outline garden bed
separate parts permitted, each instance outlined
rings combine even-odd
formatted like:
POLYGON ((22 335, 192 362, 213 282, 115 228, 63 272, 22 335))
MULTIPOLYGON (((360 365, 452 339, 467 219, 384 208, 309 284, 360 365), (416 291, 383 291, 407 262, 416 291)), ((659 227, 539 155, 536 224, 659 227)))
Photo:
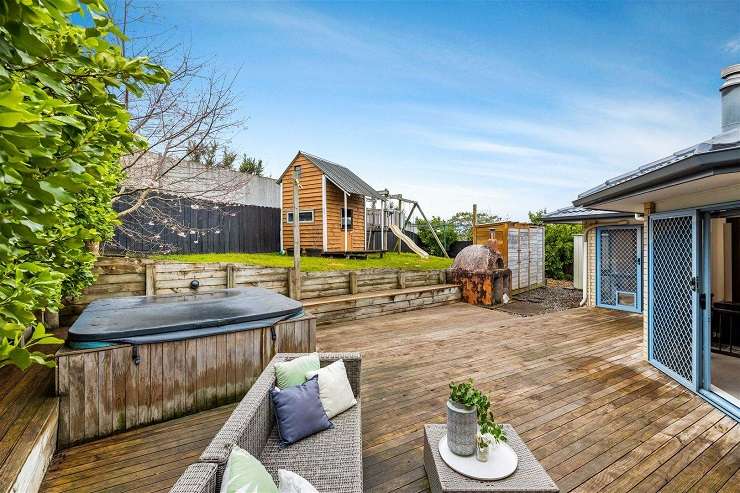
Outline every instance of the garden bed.
POLYGON ((578 307, 582 297, 582 291, 571 287, 567 287, 566 281, 559 281, 553 284, 551 279, 547 279, 547 286, 520 293, 513 296, 510 303, 503 305, 498 305, 492 308, 518 316, 530 316, 562 311, 578 307))

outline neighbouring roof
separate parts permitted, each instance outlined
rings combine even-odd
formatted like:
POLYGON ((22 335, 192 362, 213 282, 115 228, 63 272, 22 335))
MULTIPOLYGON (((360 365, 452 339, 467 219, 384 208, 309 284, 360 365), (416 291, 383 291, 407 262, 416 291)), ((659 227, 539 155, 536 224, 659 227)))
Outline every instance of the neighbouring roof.
POLYGON ((327 178, 338 187, 349 194, 355 194, 377 199, 383 198, 377 191, 349 169, 346 167, 300 150, 298 154, 303 156, 317 166, 327 178))
POLYGON ((557 210, 544 215, 542 220, 546 223, 559 223, 578 222, 586 220, 611 219, 633 217, 632 213, 597 210, 589 209, 583 207, 569 206, 557 210))
POLYGON ((597 186, 580 194, 574 204, 579 205, 587 205, 592 204, 598 199, 613 198, 604 196, 623 192, 634 192, 635 187, 652 186, 669 181, 678 177, 706 170, 710 171, 714 165, 736 164, 740 159, 740 129, 733 129, 693 146, 676 152, 669 156, 644 165, 636 169, 608 180, 597 186))

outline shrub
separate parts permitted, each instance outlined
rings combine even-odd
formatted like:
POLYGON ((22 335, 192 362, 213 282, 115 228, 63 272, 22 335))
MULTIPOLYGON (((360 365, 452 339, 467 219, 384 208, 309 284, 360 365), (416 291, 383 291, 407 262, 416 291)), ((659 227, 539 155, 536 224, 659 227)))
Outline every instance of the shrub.
POLYGON ((115 94, 124 90, 139 93, 142 84, 165 82, 168 76, 164 69, 141 58, 125 58, 115 43, 116 38, 122 36, 114 24, 104 16, 106 5, 102 0, 86 0, 84 9, 76 0, 6 0, 0 3, 0 108, 0 272, 0 366, 12 364, 24 369, 35 363, 52 365, 47 357, 31 348, 37 344, 59 342, 44 331, 43 325, 35 323, 35 313, 48 308, 58 309, 63 295, 73 296, 93 280, 91 270, 95 257, 85 249, 85 242, 100 242, 112 236, 114 216, 111 200, 121 176, 119 157, 139 147, 142 143, 129 129, 129 114, 115 94), (72 23, 73 16, 90 21, 88 27, 72 23), (24 341, 23 332, 32 324, 36 327, 29 339, 24 341))

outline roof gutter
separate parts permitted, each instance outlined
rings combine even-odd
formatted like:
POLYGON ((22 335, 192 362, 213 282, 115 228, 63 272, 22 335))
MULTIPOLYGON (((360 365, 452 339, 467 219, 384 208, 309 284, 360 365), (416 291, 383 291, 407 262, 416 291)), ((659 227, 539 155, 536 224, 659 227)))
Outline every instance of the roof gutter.
POLYGON ((556 216, 552 218, 543 217, 542 221, 546 224, 575 223, 592 220, 601 220, 631 218, 635 214, 631 213, 621 213, 599 214, 593 214, 585 216, 571 215, 556 216))
POLYGON ((704 174, 740 164, 740 148, 719 150, 691 156, 685 159, 633 179, 577 199, 573 202, 574 206, 598 208, 598 204, 619 199, 645 190, 649 188, 667 184, 678 179, 687 178, 700 173, 704 174))

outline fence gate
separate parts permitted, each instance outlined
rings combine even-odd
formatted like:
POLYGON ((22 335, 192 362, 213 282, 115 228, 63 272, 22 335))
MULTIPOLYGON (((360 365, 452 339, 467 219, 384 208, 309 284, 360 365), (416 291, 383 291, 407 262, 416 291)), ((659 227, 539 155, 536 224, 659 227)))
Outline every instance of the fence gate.
POLYGON ((695 211, 655 214, 650 216, 649 273, 649 360, 656 366, 690 388, 696 389, 698 353, 698 307, 698 274, 699 270, 698 249, 698 219, 695 211))
POLYGON ((637 312, 641 311, 641 228, 637 226, 613 226, 609 227, 599 227, 597 231, 597 253, 598 265, 596 283, 597 305, 617 309, 637 312))

